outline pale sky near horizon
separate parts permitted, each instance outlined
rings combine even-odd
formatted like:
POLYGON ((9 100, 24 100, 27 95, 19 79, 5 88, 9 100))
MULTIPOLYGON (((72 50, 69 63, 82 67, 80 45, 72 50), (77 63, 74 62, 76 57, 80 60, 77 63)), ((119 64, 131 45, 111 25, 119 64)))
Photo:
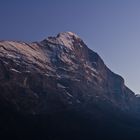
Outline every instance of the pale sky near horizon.
POLYGON ((114 72, 121 75, 125 80, 126 85, 133 91, 138 94, 140 91, 140 41, 140 0, 10 0, 0 0, 0 40, 11 40, 34 41, 38 41, 43 39, 49 36, 53 36, 60 32, 66 31, 70 31, 74 32, 80 36, 86 43, 88 47, 97 52, 102 58, 107 66, 114 72))

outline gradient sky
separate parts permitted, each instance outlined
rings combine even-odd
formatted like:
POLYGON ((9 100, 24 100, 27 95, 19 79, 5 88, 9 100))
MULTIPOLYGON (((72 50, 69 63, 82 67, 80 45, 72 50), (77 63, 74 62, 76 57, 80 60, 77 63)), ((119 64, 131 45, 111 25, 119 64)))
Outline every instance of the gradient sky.
POLYGON ((140 93, 140 28, 140 0, 0 0, 0 40, 11 40, 34 41, 39 41, 49 36, 53 36, 60 32, 67 31, 71 31, 77 33, 86 43, 90 48, 97 52, 102 58, 107 66, 113 71, 119 74, 124 77, 126 85, 136 93, 140 93))

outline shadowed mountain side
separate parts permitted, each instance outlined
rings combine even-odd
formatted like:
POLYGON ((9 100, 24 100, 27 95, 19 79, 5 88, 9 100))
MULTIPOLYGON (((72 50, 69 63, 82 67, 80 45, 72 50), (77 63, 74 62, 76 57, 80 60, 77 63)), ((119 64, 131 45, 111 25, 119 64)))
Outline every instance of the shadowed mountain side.
POLYGON ((97 53, 89 49, 80 37, 70 32, 59 33, 56 37, 49 37, 40 42, 29 43, 12 41, 0 41, 0 110, 1 114, 0 119, 1 133, 5 138, 12 137, 16 139, 43 139, 54 140, 73 139, 77 140, 88 139, 118 139, 132 139, 140 138, 139 130, 140 132, 139 98, 128 88, 124 84, 124 79, 107 68, 103 61, 97 53))

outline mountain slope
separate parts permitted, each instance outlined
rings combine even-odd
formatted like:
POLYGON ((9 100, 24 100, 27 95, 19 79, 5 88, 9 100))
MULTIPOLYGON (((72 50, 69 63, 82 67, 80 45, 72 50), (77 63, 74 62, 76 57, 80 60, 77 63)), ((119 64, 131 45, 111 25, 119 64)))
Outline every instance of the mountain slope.
MULTIPOLYGON (((138 99, 134 93, 124 85, 124 81, 122 77, 114 73, 108 69, 98 54, 88 48, 84 42, 76 34, 69 32, 59 33, 56 37, 49 37, 40 42, 29 43, 12 41, 0 41, 0 103, 1 105, 0 110, 2 115, 1 120, 3 134, 8 133, 11 135, 21 139, 30 134, 32 138, 41 139, 68 139, 67 135, 71 135, 69 139, 97 139, 101 138, 100 133, 105 137, 113 138, 117 131, 121 135, 121 129, 130 131, 133 133, 129 137, 130 138, 139 132, 139 125, 136 127, 136 120, 139 121, 139 117, 134 116, 139 113, 138 111, 138 106, 139 104, 138 99)), ((125 134, 115 137, 117 138, 127 137, 125 134)))

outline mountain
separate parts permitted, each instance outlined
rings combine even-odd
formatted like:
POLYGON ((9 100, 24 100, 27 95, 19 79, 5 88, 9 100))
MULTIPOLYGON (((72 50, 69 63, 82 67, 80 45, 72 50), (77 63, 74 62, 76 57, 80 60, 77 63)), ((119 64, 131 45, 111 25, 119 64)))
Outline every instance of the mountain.
POLYGON ((59 34, 55 37, 49 37, 39 42, 28 43, 16 41, 0 41, 0 115, 1 113, 0 120, 1 138, 8 139, 10 138, 19 139, 59 140, 68 139, 78 140, 103 139, 133 139, 140 138, 140 113, 139 106, 140 104, 139 97, 134 94, 124 83, 124 79, 120 76, 114 73, 105 65, 103 61, 97 53, 88 48, 81 38, 72 32, 64 32, 59 34))

